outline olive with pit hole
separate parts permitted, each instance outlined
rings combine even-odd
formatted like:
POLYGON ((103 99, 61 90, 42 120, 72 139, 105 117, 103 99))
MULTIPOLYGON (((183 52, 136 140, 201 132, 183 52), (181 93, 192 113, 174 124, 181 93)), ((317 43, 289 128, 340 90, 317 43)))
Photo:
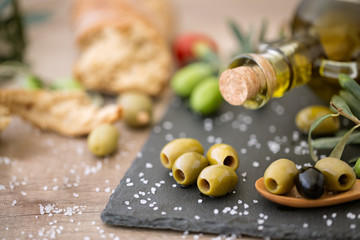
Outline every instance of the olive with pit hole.
POLYGON ((196 62, 185 66, 177 71, 173 76, 171 80, 171 88, 178 96, 186 98, 189 97, 196 85, 205 78, 210 76, 214 74, 216 70, 213 66, 207 63, 203 62, 196 62))
POLYGON ((119 136, 119 133, 117 129, 114 125, 110 124, 102 124, 92 130, 88 136, 87 140, 87 144, 90 151, 95 155, 100 157, 108 155, 114 153, 117 148, 119 136))
POLYGON ((315 168, 319 169, 323 174, 325 178, 325 188, 330 191, 345 191, 350 189, 354 185, 356 180, 356 176, 354 170, 345 162, 337 158, 327 157, 320 160, 315 164, 315 168))
POLYGON ((177 183, 178 183, 183 186, 187 186, 191 185, 196 182, 198 176, 203 169, 207 166, 208 166, 208 162, 206 158, 201 154, 197 152, 187 152, 178 157, 175 161, 173 165, 172 170, 173 176, 177 183))
MULTIPOLYGON (((316 120, 325 115, 334 113, 327 107, 319 105, 309 106, 304 108, 297 113, 295 120, 296 125, 301 132, 308 134, 311 126, 316 120)), ((318 126, 313 130, 312 134, 317 135, 327 135, 332 134, 339 130, 340 126, 340 120, 336 117, 330 117, 321 122, 319 126, 318 126)))
POLYGON ((219 197, 225 195, 235 188, 238 182, 238 177, 234 169, 228 166, 222 165, 211 165, 204 168, 201 172, 197 180, 197 186, 201 193, 208 196, 215 197, 219 197))
POLYGON ((295 163, 288 159, 283 158, 275 161, 270 164, 265 171, 264 176, 264 182, 266 189, 270 192, 274 194, 284 194, 288 192, 293 188, 294 184, 294 179, 298 171, 297 167, 296 167, 295 163))
POLYGON ((204 150, 203 147, 199 141, 195 139, 191 138, 178 138, 171 141, 165 145, 162 149, 160 153, 160 158, 161 162, 165 168, 172 169, 174 163, 177 158, 181 155, 187 152, 197 152, 201 154, 203 154, 204 150))
POLYGON ((196 85, 193 91, 190 96, 190 108, 195 112, 201 115, 207 116, 213 114, 218 110, 222 103, 223 99, 219 89, 219 82, 217 77, 212 76, 203 80, 196 85))
POLYGON ((153 102, 150 96, 149 96, 144 93, 133 91, 128 91, 130 92, 125 92, 120 95, 117 102, 122 106, 123 110, 123 119, 128 126, 139 128, 137 127, 143 127, 147 126, 152 123, 153 115, 153 102))
POLYGON ((238 168, 239 164, 239 157, 235 149, 231 146, 227 144, 223 143, 218 143, 220 144, 215 144, 210 147, 207 152, 206 156, 208 160, 210 165, 215 165, 217 164, 229 166, 235 170, 238 168))

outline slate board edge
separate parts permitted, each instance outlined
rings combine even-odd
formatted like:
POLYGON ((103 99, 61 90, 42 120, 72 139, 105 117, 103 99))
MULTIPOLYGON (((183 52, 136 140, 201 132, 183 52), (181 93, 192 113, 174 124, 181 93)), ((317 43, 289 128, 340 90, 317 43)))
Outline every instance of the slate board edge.
MULTIPOLYGON (((237 236, 244 236, 264 238, 264 236, 269 237, 272 239, 281 239, 298 240, 309 239, 326 240, 330 239, 339 240, 354 240, 360 238, 360 232, 356 235, 347 234, 343 232, 339 235, 331 231, 326 234, 315 232, 297 232, 286 226, 277 227, 270 225, 265 225, 264 229, 260 231, 255 230, 257 225, 252 223, 238 225, 236 228, 230 227, 225 224, 219 224, 218 222, 206 221, 194 221, 184 218, 176 218, 178 219, 164 217, 160 218, 147 218, 145 217, 141 219, 127 215, 115 215, 108 211, 106 206, 101 215, 101 220, 105 223, 114 226, 131 227, 152 229, 161 230, 172 230, 182 232, 187 231, 195 233, 203 233, 219 235, 223 234, 228 235, 234 234, 237 236), (276 231, 272 228, 277 228, 277 231, 276 231), (201 227, 195 227, 197 226, 203 226, 201 227)), ((121 189, 125 183, 125 176, 121 181, 117 188, 117 192, 121 189)), ((107 205, 113 200, 115 194, 112 194, 107 205)), ((135 165, 136 161, 132 163, 135 165)))

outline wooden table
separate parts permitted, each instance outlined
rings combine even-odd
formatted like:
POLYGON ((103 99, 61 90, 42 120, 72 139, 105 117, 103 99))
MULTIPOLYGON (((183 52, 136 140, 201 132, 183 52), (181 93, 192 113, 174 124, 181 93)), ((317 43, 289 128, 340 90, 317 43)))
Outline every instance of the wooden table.
MULTIPOLYGON (((69 138, 53 133, 40 131, 21 119, 14 117, 10 125, 0 136, 0 239, 172 239, 212 239, 220 236, 192 233, 116 227, 106 225, 100 221, 100 214, 117 185, 151 132, 151 128, 140 130, 130 129, 120 121, 116 125, 121 133, 118 150, 115 155, 105 158, 96 158, 88 150, 85 138, 69 138)), ((173 0, 179 32, 200 32, 210 35, 218 42, 223 59, 229 59, 231 50, 236 49, 236 44, 225 22, 231 18, 247 30, 252 23, 256 30, 263 19, 267 18, 270 22, 269 37, 276 37, 278 27, 289 19, 298 1, 278 0, 274 1, 260 0, 249 1, 243 0, 173 0)), ((48 79, 53 79, 71 76, 71 67, 77 53, 67 18, 70 1, 42 0, 23 0, 22 4, 25 14, 51 12, 46 21, 32 23, 27 26, 28 47, 27 58, 35 72, 48 79)), ((167 88, 156 102, 156 119, 159 120, 164 113, 172 93, 167 88)))

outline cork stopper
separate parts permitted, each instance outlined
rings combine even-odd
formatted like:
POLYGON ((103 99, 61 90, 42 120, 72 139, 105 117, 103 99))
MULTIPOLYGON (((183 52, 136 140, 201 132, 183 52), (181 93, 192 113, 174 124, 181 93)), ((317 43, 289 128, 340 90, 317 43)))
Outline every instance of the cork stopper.
POLYGON ((225 100, 229 103, 233 105, 242 105, 245 101, 255 97, 259 93, 261 89, 261 83, 265 80, 261 79, 264 78, 263 74, 260 69, 256 66, 242 66, 226 70, 221 74, 219 81, 219 88, 222 95, 225 100))

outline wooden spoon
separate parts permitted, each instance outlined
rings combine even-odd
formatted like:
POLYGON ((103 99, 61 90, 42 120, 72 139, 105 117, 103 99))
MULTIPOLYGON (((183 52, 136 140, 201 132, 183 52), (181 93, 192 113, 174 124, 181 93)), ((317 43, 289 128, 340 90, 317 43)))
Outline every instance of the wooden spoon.
POLYGON ((284 195, 278 195, 270 193, 266 188, 264 184, 263 178, 260 178, 256 181, 255 186, 258 192, 264 197, 269 200, 285 206, 300 208, 309 208, 329 206, 347 202, 360 199, 360 180, 356 180, 355 184, 350 190, 338 193, 331 193, 325 192, 320 198, 316 199, 309 199, 303 198, 297 191, 295 186, 288 194, 284 195))

